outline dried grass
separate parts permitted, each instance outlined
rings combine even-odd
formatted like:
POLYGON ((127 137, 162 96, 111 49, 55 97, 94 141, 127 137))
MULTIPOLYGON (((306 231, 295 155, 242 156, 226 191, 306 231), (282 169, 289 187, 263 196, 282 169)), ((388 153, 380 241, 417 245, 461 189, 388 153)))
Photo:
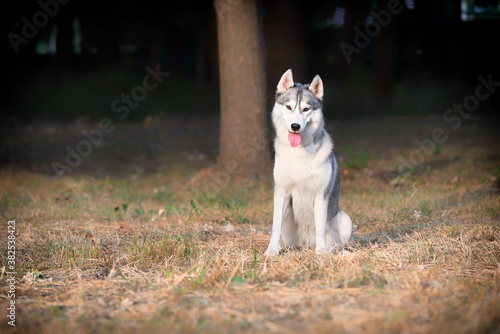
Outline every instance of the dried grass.
MULTIPOLYGON (((230 186, 215 194, 209 192, 210 171, 205 169, 179 180, 184 171, 175 172, 176 178, 158 174, 145 175, 131 179, 96 179, 82 176, 58 179, 12 170, 2 171, 0 204, 3 220, 16 219, 18 229, 16 261, 18 269, 16 327, 12 328, 2 319, 0 329, 15 333, 95 333, 234 332, 321 333, 498 333, 500 326, 500 266, 499 195, 493 188, 498 177, 491 174, 493 162, 482 158, 483 154, 469 152, 442 168, 407 177, 396 184, 378 176, 391 167, 395 157, 389 153, 370 162, 377 170, 351 169, 343 177, 341 205, 354 219, 356 246, 342 253, 318 255, 309 250, 285 250, 278 258, 265 258, 263 254, 268 242, 272 205, 272 186, 270 181, 233 180, 230 186)), ((0 310, 6 310, 8 289, 4 274, 0 281, 0 310)), ((3 228, 0 248, 6 250, 7 239, 3 228)), ((0 261, 0 268, 6 265, 6 255, 3 251, 0 261)))

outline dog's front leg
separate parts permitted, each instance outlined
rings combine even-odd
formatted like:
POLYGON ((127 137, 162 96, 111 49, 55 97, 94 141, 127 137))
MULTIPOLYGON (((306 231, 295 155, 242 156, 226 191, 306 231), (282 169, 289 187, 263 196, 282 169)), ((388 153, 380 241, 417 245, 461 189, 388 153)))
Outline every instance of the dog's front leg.
POLYGON ((326 239, 326 229, 327 215, 328 203, 326 198, 322 194, 318 194, 315 198, 314 203, 314 209, 315 231, 315 249, 316 253, 322 254, 327 252, 326 239))
POLYGON ((275 186, 274 195, 274 204, 273 223, 272 227, 271 238, 265 255, 270 256, 275 256, 279 253, 283 221, 286 208, 285 206, 286 202, 286 191, 279 187, 275 186))

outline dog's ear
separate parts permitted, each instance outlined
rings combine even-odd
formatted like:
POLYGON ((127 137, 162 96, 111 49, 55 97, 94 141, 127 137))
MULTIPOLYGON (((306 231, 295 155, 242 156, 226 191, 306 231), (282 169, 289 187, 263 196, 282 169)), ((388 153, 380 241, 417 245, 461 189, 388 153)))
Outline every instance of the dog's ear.
POLYGON ((283 93, 288 89, 294 86, 292 71, 291 69, 288 69, 282 76, 277 86, 277 93, 279 94, 283 93))
POLYGON ((323 87, 323 83, 319 75, 316 75, 313 79, 308 88, 317 98, 321 100, 323 97, 324 91, 323 87))

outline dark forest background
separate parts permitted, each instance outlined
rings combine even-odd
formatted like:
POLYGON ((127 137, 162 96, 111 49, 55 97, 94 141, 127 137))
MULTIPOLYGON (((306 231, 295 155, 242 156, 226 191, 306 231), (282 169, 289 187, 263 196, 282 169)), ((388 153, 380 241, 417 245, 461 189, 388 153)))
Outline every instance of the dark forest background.
MULTIPOLYGON (((0 94, 0 118, 3 123, 59 120, 70 121, 80 117, 98 119, 109 114, 111 102, 137 85, 147 72, 144 68, 159 65, 162 71, 169 72, 169 77, 130 113, 128 121, 141 121, 148 116, 161 119, 186 115, 219 115, 219 99, 216 12, 212 1, 177 1, 173 2, 137 1, 70 1, 64 4, 53 1, 4 1, 2 13, 3 36, 2 87, 0 94), (40 3, 57 5, 57 13, 49 18, 27 42, 19 44, 17 54, 7 36, 10 32, 22 37, 23 16, 31 23, 38 12, 43 11, 40 3)), ((450 0, 428 1, 400 1, 405 10, 391 18, 390 24, 347 63, 339 45, 344 42, 354 46, 355 26, 364 31, 372 10, 378 11, 388 7, 385 1, 268 1, 260 3, 265 43, 268 90, 270 99, 281 74, 289 67, 293 68, 296 81, 308 83, 316 73, 321 75, 327 87, 325 113, 334 118, 440 114, 473 92, 478 76, 498 78, 500 53, 498 46, 500 27, 499 1, 462 1, 450 0)), ((494 94, 482 104, 477 113, 495 113, 499 105, 500 94, 494 94)), ((227 0, 228 8, 238 2, 227 0)))

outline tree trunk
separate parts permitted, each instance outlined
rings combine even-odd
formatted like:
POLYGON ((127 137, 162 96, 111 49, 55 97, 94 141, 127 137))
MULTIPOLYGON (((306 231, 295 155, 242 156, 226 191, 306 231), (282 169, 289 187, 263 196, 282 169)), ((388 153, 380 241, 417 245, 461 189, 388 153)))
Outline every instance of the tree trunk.
POLYGON ((221 109, 220 126, 220 143, 219 170, 226 175, 236 175, 257 176, 269 173, 271 160, 268 142, 268 128, 266 102, 266 83, 264 63, 263 34, 257 7, 256 0, 216 0, 214 4, 217 14, 220 86, 220 105, 221 109))

